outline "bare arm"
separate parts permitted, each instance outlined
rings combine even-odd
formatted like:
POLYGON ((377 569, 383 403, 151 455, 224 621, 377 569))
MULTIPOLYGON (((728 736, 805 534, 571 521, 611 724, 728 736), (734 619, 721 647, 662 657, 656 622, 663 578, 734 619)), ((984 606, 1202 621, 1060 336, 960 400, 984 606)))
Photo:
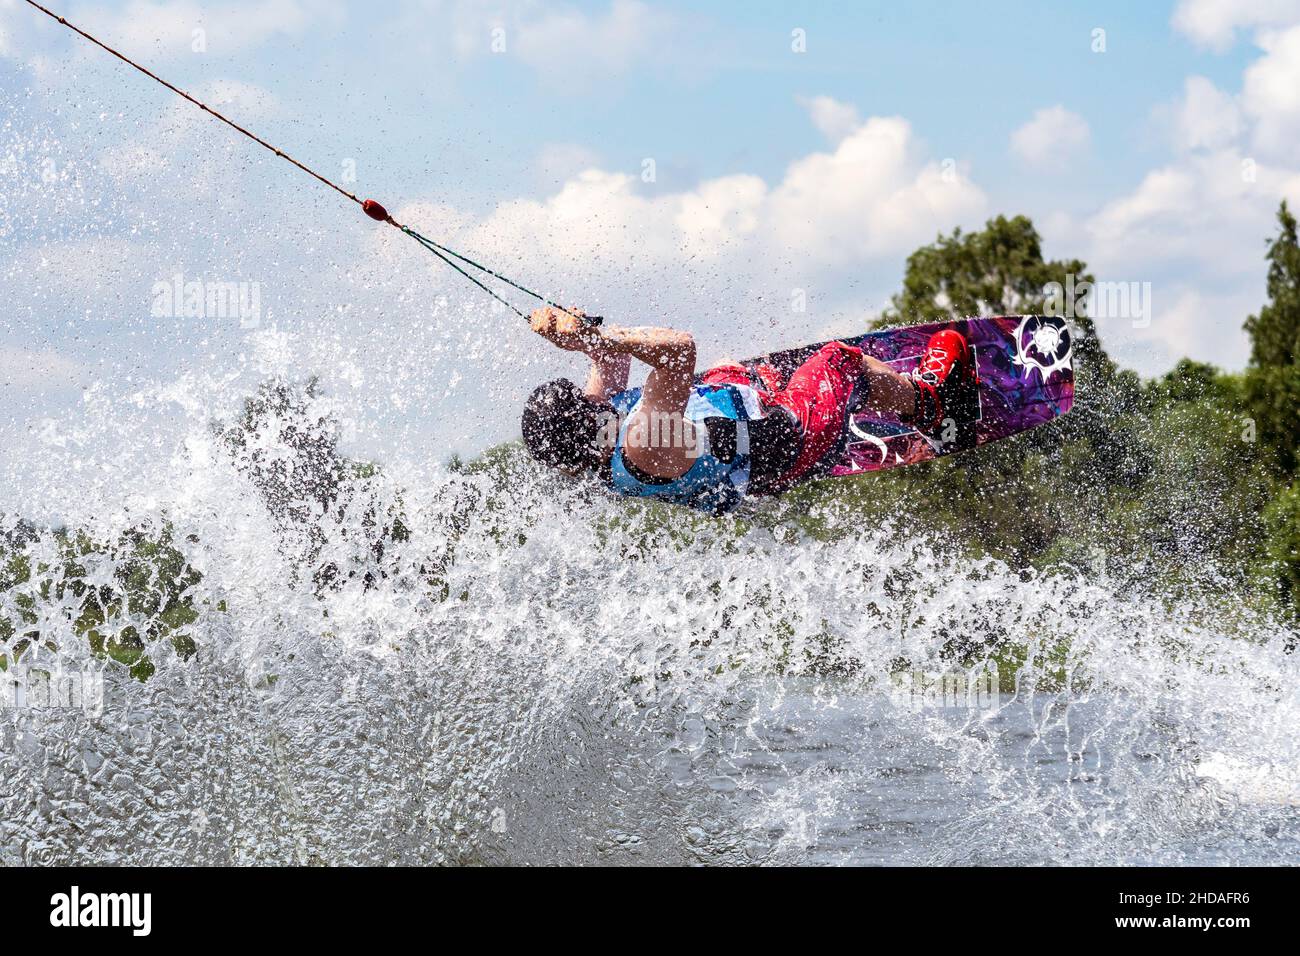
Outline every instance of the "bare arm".
POLYGON ((671 329, 654 327, 592 327, 583 324, 577 316, 550 307, 536 310, 529 319, 533 330, 559 347, 567 350, 584 352, 592 358, 593 364, 586 391, 589 396, 605 398, 626 386, 630 358, 635 358, 651 366, 652 371, 643 390, 643 407, 650 412, 682 413, 689 398, 696 361, 695 344, 691 334, 671 329))
POLYGON ((696 359, 695 344, 691 334, 671 329, 652 327, 620 328, 615 327, 603 331, 600 336, 601 345, 614 355, 630 355, 652 366, 652 370, 642 391, 642 409, 649 414, 680 414, 684 412, 692 388, 696 359))
POLYGON ((600 401, 607 401, 615 394, 626 389, 630 371, 631 357, 625 354, 603 353, 587 353, 593 362, 584 391, 587 397, 600 401))

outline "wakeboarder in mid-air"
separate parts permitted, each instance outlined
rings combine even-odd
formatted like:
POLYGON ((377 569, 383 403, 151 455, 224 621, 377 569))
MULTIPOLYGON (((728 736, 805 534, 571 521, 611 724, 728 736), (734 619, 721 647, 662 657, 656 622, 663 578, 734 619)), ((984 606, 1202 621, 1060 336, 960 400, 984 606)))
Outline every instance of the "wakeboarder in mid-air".
POLYGON ((850 411, 892 415, 926 435, 937 433, 945 422, 945 403, 954 389, 974 382, 976 373, 971 349, 961 333, 950 329, 934 333, 916 369, 907 376, 842 341, 827 343, 784 379, 775 367, 762 363, 749 367, 730 360, 713 365, 696 378, 696 345, 690 333, 662 327, 611 328, 586 322, 582 313, 548 306, 531 313, 531 329, 561 349, 584 353, 592 362, 584 389, 563 378, 535 388, 523 409, 522 430, 526 447, 536 459, 573 476, 594 476, 619 495, 662 499, 714 513, 727 512, 747 496, 778 494, 811 475, 840 441, 850 411), (627 391, 630 367, 634 357, 651 368, 640 394, 627 391))

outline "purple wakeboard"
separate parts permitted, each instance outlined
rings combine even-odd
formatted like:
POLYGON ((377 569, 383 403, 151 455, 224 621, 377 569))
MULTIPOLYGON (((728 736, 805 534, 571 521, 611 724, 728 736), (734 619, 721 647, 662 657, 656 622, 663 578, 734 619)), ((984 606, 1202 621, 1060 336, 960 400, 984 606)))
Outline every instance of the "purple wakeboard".
MULTIPOLYGON (((1071 409, 1074 393, 1071 334, 1064 320, 1056 317, 1020 316, 977 318, 889 329, 838 340, 858 348, 905 374, 915 369, 932 333, 951 328, 963 333, 974 352, 979 380, 978 395, 936 436, 925 436, 892 416, 853 410, 847 417, 843 439, 808 477, 854 475, 931 460, 942 455, 999 440, 1055 419, 1071 409)), ((786 378, 826 342, 745 360, 745 366, 772 365, 786 378)))

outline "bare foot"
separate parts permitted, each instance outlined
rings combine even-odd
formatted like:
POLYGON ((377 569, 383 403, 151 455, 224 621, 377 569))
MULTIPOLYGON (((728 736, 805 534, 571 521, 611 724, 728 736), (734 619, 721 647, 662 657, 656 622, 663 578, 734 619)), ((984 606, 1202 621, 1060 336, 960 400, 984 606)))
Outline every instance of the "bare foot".
POLYGON ((882 413, 890 413, 902 417, 910 416, 914 410, 916 391, 910 379, 892 369, 885 363, 870 356, 863 356, 863 372, 867 380, 868 392, 864 407, 873 412, 882 413))

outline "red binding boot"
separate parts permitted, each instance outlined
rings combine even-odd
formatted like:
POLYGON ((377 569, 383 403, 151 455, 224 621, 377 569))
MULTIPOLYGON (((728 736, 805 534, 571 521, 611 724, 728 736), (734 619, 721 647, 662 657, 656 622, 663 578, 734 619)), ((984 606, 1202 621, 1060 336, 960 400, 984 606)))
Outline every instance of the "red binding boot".
POLYGON ((964 336, 955 330, 943 330, 932 335, 918 367, 910 374, 916 393, 916 402, 911 420, 917 429, 924 434, 939 432, 946 418, 963 419, 974 415, 967 406, 977 394, 978 379, 973 354, 964 336))

